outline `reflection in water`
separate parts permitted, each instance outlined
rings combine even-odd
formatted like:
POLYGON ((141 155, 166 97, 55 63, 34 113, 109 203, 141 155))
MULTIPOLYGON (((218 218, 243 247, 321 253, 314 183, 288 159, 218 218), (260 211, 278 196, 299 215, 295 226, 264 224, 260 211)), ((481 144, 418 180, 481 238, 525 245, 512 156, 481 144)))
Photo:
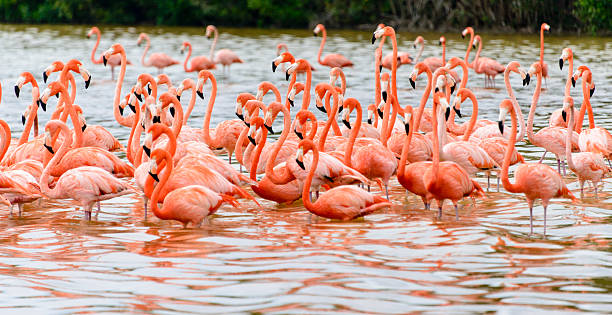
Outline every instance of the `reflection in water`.
MULTIPOLYGON (((492 192, 473 206, 468 200, 460 210, 461 221, 455 221, 450 211, 439 221, 432 212, 424 211, 419 199, 406 193, 396 181, 392 181, 393 208, 352 222, 335 222, 310 216, 299 203, 283 207, 264 201, 261 209, 246 201, 241 209, 223 207, 202 229, 182 229, 178 223, 143 220, 144 211, 139 196, 124 196, 104 203, 98 220, 86 224, 70 202, 47 200, 27 206, 23 218, 10 218, 4 208, 0 244, 0 308, 18 307, 43 312, 163 311, 209 313, 249 312, 312 313, 327 312, 404 313, 413 311, 462 312, 588 311, 605 313, 611 309, 612 275, 610 249, 612 208, 608 186, 597 201, 590 192, 579 205, 557 200, 550 208, 548 238, 529 237, 529 213, 522 195, 492 192)), ((125 143, 129 133, 114 122, 111 107, 114 88, 108 69, 90 63, 88 56, 94 40, 86 40, 87 27, 2 25, 0 36, 8 45, 1 46, 4 67, 0 68, 0 77, 4 85, 3 116, 15 133, 22 131, 20 116, 29 98, 14 99, 10 90, 20 71, 39 73, 55 59, 81 58, 93 75, 92 87, 86 90, 79 84, 77 103, 83 107, 89 124, 102 124, 125 143)), ((278 42, 286 42, 296 55, 314 62, 320 39, 311 37, 309 30, 297 31, 223 29, 218 48, 232 48, 246 63, 233 66, 231 77, 216 72, 220 85, 212 124, 233 117, 234 97, 241 92, 254 92, 259 81, 272 81, 283 91, 287 86, 282 73, 271 73, 269 65, 278 42)), ((597 89, 592 100, 598 125, 612 129, 609 49, 612 42, 605 38, 548 37, 545 55, 551 75, 536 114, 536 130, 546 125, 549 113, 560 106, 565 73, 555 67, 563 46, 570 46, 576 54, 575 65, 588 64, 593 70, 597 89)), ((182 40, 191 39, 195 54, 206 54, 211 43, 204 38, 203 28, 122 28, 104 27, 101 50, 116 41, 123 43, 134 65, 127 68, 126 84, 133 84, 138 73, 150 71, 137 64, 143 49, 135 46, 138 33, 144 30, 152 35, 152 52, 164 52, 179 60, 182 40)), ((372 77, 373 51, 368 32, 333 31, 326 46, 326 52, 342 52, 357 65, 347 70, 348 94, 366 104, 373 101, 372 77)), ((517 59, 525 69, 538 58, 538 37, 485 35, 483 54, 505 63, 517 59)), ((481 118, 497 119, 498 103, 506 96, 503 89, 485 90, 483 77, 471 75, 469 84, 479 99, 481 118)), ((416 92, 406 82, 412 66, 402 66, 399 71, 400 103, 417 105, 424 82, 417 82, 416 92)), ((448 56, 462 55, 466 44, 457 34, 447 34, 448 56)), ((526 117, 533 87, 521 87, 518 79, 513 84, 526 117)), ((424 34, 427 42, 425 57, 441 52, 436 44, 439 34, 424 34)), ((203 121, 205 101, 198 102, 189 124, 199 126, 203 121)), ((528 160, 539 158, 542 150, 521 144, 520 150, 528 160)), ((400 50, 410 51, 415 34, 400 33, 400 50)), ((180 65, 166 69, 175 82, 196 74, 184 74, 180 65)), ((318 65, 313 82, 328 81, 327 69, 318 65)), ((535 208, 536 231, 542 231, 542 210, 535 208)), ((573 191, 579 189, 575 177, 565 180, 573 191)), ((582 99, 579 88, 571 93, 578 100, 582 99)), ((49 112, 40 114, 43 122, 49 118, 49 112)))

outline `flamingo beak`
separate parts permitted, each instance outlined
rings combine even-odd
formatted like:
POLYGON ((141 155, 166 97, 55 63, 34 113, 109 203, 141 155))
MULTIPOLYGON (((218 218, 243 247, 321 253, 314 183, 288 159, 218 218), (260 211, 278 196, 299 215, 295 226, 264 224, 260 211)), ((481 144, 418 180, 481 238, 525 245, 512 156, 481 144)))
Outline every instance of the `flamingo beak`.
POLYGON ((89 75, 89 77, 85 82, 85 89, 88 89, 89 85, 90 87, 91 79, 91 75, 89 75))
POLYGON ((161 123, 161 117, 159 116, 154 116, 152 120, 153 123, 161 123))
POLYGON ((379 72, 382 72, 383 66, 381 65, 383 64, 379 65, 379 72))
POLYGON ((414 88, 412 89, 416 89, 415 85, 415 81, 411 78, 409 78, 410 85, 414 88))
POLYGON ((296 160, 296 164, 297 162, 298 166, 304 170, 305 170, 305 167, 303 161, 301 161, 297 159, 296 160))
POLYGON ((452 107, 455 113, 456 113, 459 118, 462 118, 462 113, 461 115, 460 109, 457 108, 453 106, 454 107, 452 107))
POLYGON ((288 99, 289 102, 291 107, 294 107, 294 100, 290 99, 288 99))
POLYGON ((456 86, 456 84, 450 87, 450 94, 453 94, 455 90, 456 86))
POLYGON ((564 122, 567 122, 567 112, 564 110, 562 110, 562 118, 564 122))
POLYGON ((595 90, 595 86, 594 85, 592 89, 590 89, 590 97, 592 97, 592 94, 593 96, 595 90))
POLYGON ((373 34, 372 37, 371 41, 373 45, 375 43, 376 39, 375 34, 373 34))
POLYGON ((382 98, 385 103, 387 100, 387 95, 388 97, 387 92, 388 91, 382 91, 382 98))
POLYGON ((143 150, 148 157, 150 157, 151 153, 151 149, 145 145, 142 146, 143 150))
POLYGON ((404 124, 405 128, 406 135, 408 135, 410 130, 410 126, 409 122, 407 122, 404 124))
POLYGON ((129 106, 133 113, 136 113, 136 106, 135 106, 131 104, 129 104, 129 106))
POLYGON ((45 70, 43 73, 43 79, 44 83, 46 83, 48 78, 48 76, 45 70))
POLYGON ((119 111, 121 116, 123 116, 124 108, 120 106, 118 106, 119 111))
POLYGON ((372 118, 368 118, 367 121, 368 124, 372 125, 373 121, 372 123, 372 118))
POLYGON ((175 115, 175 109, 174 107, 170 107, 169 110, 170 113, 173 118, 175 115))
POLYGON ((23 115, 21 116, 22 124, 23 125, 25 125, 26 119, 27 118, 23 115))
POLYGON ((276 134, 275 133, 272 126, 270 126, 266 124, 264 124, 265 128, 272 134, 276 134))
POLYGON ((450 109, 448 106, 445 111, 445 120, 448 121, 450 114, 450 109))
POLYGON ((256 143, 255 139, 251 136, 249 134, 248 138, 250 142, 254 145, 256 145, 256 143))
POLYGON ((54 154, 54 152, 53 148, 45 143, 44 142, 44 147, 52 154, 54 154))
POLYGON ((272 70, 274 73, 277 67, 277 64, 276 66, 275 61, 272 61, 272 70))
POLYGON ((39 99, 37 102, 37 103, 43 110, 44 111, 46 112, 46 103, 42 102, 43 101, 39 99))
POLYGON ((150 95, 152 91, 150 84, 148 84, 147 87, 148 94, 150 95))
POLYGON ((204 99, 204 95, 202 91, 197 91, 197 95, 202 99, 204 99))
POLYGON ((19 86, 17 85, 15 85, 14 88, 15 94, 17 98, 19 98, 20 90, 19 86))
POLYGON ((564 62, 562 58, 559 59, 559 65, 561 71, 563 68, 563 64, 564 62))
POLYGON ((351 127, 350 122, 345 119, 342 120, 342 121, 345 126, 349 129, 351 129, 351 127))
POLYGON ((317 106, 315 107, 321 111, 321 112, 326 113, 327 113, 327 112, 324 106, 317 106))
POLYGON ((294 132, 300 140, 303 140, 304 138, 302 133, 294 129, 294 132))
POLYGON ((103 55, 102 57, 103 59, 103 63, 105 67, 107 64, 107 59, 105 55, 103 55))
POLYGON ((142 96, 143 95, 139 94, 135 91, 133 93, 141 103, 143 101, 142 96))
POLYGON ((290 77, 290 75, 287 70, 286 75, 286 81, 288 81, 290 77))
POLYGON ((572 82, 572 86, 575 87, 576 81, 572 75, 571 82, 572 82))
POLYGON ((149 175, 157 182, 159 182, 160 179, 159 179, 158 175, 149 171, 149 175))
POLYGON ((502 133, 503 135, 504 127, 503 121, 499 120, 498 123, 498 127, 500 131, 500 133, 502 133))
POLYGON ((244 121, 244 117, 243 114, 235 113, 238 118, 243 121, 244 121))

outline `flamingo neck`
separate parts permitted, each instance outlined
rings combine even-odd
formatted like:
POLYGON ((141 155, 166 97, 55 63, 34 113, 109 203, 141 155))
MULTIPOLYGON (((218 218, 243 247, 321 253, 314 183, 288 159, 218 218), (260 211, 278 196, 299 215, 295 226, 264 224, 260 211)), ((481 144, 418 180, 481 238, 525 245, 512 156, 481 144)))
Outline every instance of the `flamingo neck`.
POLYGON ((211 75, 210 77, 212 86, 211 96, 208 103, 207 110, 204 122, 203 129, 203 136, 205 141, 210 147, 217 148, 218 146, 218 142, 216 138, 212 139, 210 132, 210 123, 212 115, 212 111, 213 109, 217 91, 217 83, 215 77, 211 75))
POLYGON ((103 63, 103 61, 101 55, 99 59, 97 59, 95 58, 95 54, 100 43, 101 39, 101 35, 99 31, 95 31, 94 33, 96 34, 97 39, 95 44, 92 50, 91 55, 91 60, 93 64, 99 64, 103 63))
POLYGON ((345 149, 345 154, 344 158, 345 158, 344 164, 348 166, 348 167, 352 167, 352 155, 354 148, 354 144, 360 130, 362 122, 362 109, 359 103, 356 103, 355 106, 356 112, 357 110, 355 123, 352 127, 351 132, 349 139, 349 142, 345 149))
POLYGON ((329 115, 325 126, 322 132, 321 136, 319 140, 318 147, 320 151, 324 151, 325 142, 332 125, 336 121, 336 117, 338 110, 339 105, 338 104, 338 94, 333 87, 329 86, 328 93, 332 93, 333 101, 333 106, 329 115))
MULTIPOLYGON (((157 184, 153 190, 151 197, 151 208, 153 212, 158 218, 163 219, 173 219, 166 207, 158 208, 158 203, 160 195, 162 190, 166 184, 171 174, 173 169, 172 158, 167 151, 163 151, 162 161, 166 161, 165 165, 160 175, 160 180, 157 184)), ((147 176, 147 182, 155 180, 151 176, 147 176)))
POLYGON ((432 73, 431 71, 427 66, 425 70, 427 77, 427 85, 422 95, 418 110, 416 114, 414 128, 417 132, 419 130, 421 119, 432 88, 432 73))
MULTIPOLYGON (((375 57, 375 105, 377 106, 380 104, 381 100, 381 90, 380 69, 380 58, 375 57)), ((384 35, 382 38, 385 39, 384 35)))
POLYGON ((576 167, 572 158, 571 150, 572 144, 571 142, 572 138, 573 130, 575 126, 574 113, 574 107, 570 105, 568 113, 569 119, 567 127, 567 132, 565 144, 565 153, 568 164, 570 170, 576 170, 576 167))
POLYGON ((571 83, 571 79, 573 74, 573 57, 571 54, 568 58, 568 65, 569 63, 568 69, 568 73, 565 88, 565 93, 564 95, 565 97, 570 96, 571 83))
MULTIPOLYGON (((330 104, 331 94, 326 92, 326 96, 324 102, 324 108, 326 109, 327 113, 328 119, 331 119, 331 108, 330 104)), ((342 136, 342 133, 338 124, 337 120, 333 120, 332 123, 332 129, 334 133, 335 136, 342 136)))
MULTIPOLYGON (((307 110, 309 106, 310 102, 311 83, 312 77, 311 67, 306 68, 306 80, 303 92, 302 106, 301 110, 307 110)), ((297 75, 297 72, 294 73, 297 75)))
POLYGON ((193 85, 191 88, 191 97, 187 110, 184 115, 183 121, 183 125, 187 125, 188 120, 193 110, 197 99, 196 96, 196 89, 193 85))
MULTIPOLYGON (((281 175, 276 174, 274 167, 274 163, 285 141, 289 135, 290 130, 292 129, 291 124, 291 116, 289 111, 284 106, 281 111, 283 112, 283 130, 281 133, 280 137, 275 144, 272 152, 270 157, 266 163, 266 171, 265 169, 266 176, 272 183, 277 184, 285 183, 290 181, 292 176, 289 171, 287 167, 282 168, 283 172, 281 175)), ((316 130, 316 122, 314 127, 316 130)))
POLYGON ((285 106, 289 111, 291 107, 291 105, 289 101, 289 96, 293 87, 296 82, 297 78, 297 72, 295 72, 291 75, 291 79, 290 81, 287 90, 285 106))
POLYGON ((472 133, 474 128, 477 121, 478 111, 478 103, 476 98, 472 95, 470 95, 470 98, 472 102, 473 109, 471 117, 466 131, 465 131, 463 140, 465 141, 469 141, 470 136, 472 133))
POLYGON ((188 69, 188 61, 190 58, 192 54, 192 48, 191 44, 188 44, 187 47, 188 47, 188 51, 183 65, 184 67, 184 71, 186 72, 190 72, 194 71, 194 68, 193 63, 188 69))
POLYGON ((479 59, 482 48, 482 39, 481 39, 478 44, 478 49, 477 51, 474 59, 470 65, 472 68, 477 64, 478 59, 479 59))
POLYGON ((541 27, 540 34, 540 54, 539 61, 541 69, 545 68, 544 67, 544 60, 543 62, 544 56, 544 29, 545 28, 541 27))
POLYGON ((9 148, 11 140, 11 133, 9 125, 4 120, 0 120, 0 127, 2 130, 2 132, 0 136, 2 139, 2 146, 0 150, 0 159, 1 161, 4 157, 9 148))
POLYGON ((308 210, 316 214, 317 210, 314 205, 310 199, 310 194, 311 186, 314 174, 317 168, 319 160, 319 151, 316 146, 312 145, 312 155, 313 153, 312 161, 308 175, 304 183, 302 191, 302 199, 304 207, 308 210))
POLYGON ((392 89, 393 95, 397 98, 398 98, 397 89, 397 57, 398 51, 396 37, 395 33, 394 32, 391 36, 392 44, 393 48, 392 71, 392 89))
POLYGON ((141 112, 139 103, 136 107, 136 111, 132 125, 130 135, 128 141, 127 150, 126 154, 129 161, 136 167, 138 167, 141 161, 135 161, 134 157, 135 153, 133 152, 137 149, 133 149, 134 143, 139 144, 140 142, 140 135, 142 131, 142 127, 140 123, 140 114, 141 112), (136 133, 138 133, 138 137, 136 141, 135 139, 136 133))
POLYGON ((446 65, 446 45, 444 41, 442 44, 442 57, 443 65, 446 65))
POLYGON ((249 132, 249 127, 245 127, 247 126, 245 125, 242 130, 237 140, 234 153, 236 161, 240 164, 245 165, 243 159, 243 144, 245 141, 247 137, 247 133, 249 132))
MULTIPOLYGON (((23 131, 19 140, 18 145, 20 145, 25 143, 29 140, 29 136, 31 129, 34 124, 36 124, 36 129, 38 129, 38 123, 37 114, 38 106, 36 103, 37 98, 38 100, 38 96, 37 95, 35 100, 33 94, 33 102, 30 106, 30 115, 29 115, 27 120, 23 131)), ((35 137, 37 136, 36 134, 35 137)))
MULTIPOLYGON (((510 72, 509 67, 506 67, 504 74, 504 80, 507 93, 511 100, 513 105, 514 110, 516 113, 520 122, 520 131, 517 137, 517 141, 522 141, 525 135, 525 124, 521 109, 512 89, 509 78, 510 72)), ((535 101, 537 105, 537 98, 539 98, 539 94, 541 89, 541 72, 538 79, 538 84, 536 84, 537 96, 535 101)))
POLYGON ((264 148, 267 141, 267 138, 268 130, 264 128, 261 128, 261 135, 259 143, 257 145, 255 150, 253 154, 251 166, 250 171, 250 178, 255 181, 256 181, 257 170, 260 159, 261 152, 262 152, 264 148))
POLYGON ((213 42, 210 49, 209 58, 211 61, 213 60, 214 52, 218 38, 218 31, 215 27, 213 31, 214 33, 214 37, 213 42))
POLYGON ((439 167, 440 161, 440 153, 442 145, 440 139, 440 132, 438 126, 438 109, 438 105, 434 100, 433 105, 433 115, 432 119, 433 135, 432 134, 433 142, 432 171, 433 177, 432 181, 437 182, 438 178, 439 167))
POLYGON ((421 57, 424 50, 424 43, 422 43, 421 42, 420 47, 414 62, 415 64, 419 62, 420 58, 421 57))
POLYGON ((518 184, 512 184, 509 180, 509 170, 511 158, 514 151, 514 147, 516 142, 517 126, 517 117, 516 113, 513 109, 511 112, 510 110, 511 120, 511 128, 510 135, 506 149, 503 162, 501 174, 501 180, 504 188, 508 191, 512 193, 518 193, 523 192, 518 184))
POLYGON ((541 72, 537 72, 536 75, 537 79, 536 84, 528 117, 527 126, 527 137, 532 144, 535 140, 533 129, 534 120, 535 116, 535 112, 538 102, 541 89, 542 77, 541 72))
POLYGON ((472 68, 472 64, 469 63, 469 55, 473 45, 474 37, 473 31, 471 31, 469 32, 470 38, 467 49, 465 55, 464 60, 468 67, 472 68))
POLYGON ((147 35, 145 38, 146 44, 145 48, 141 57, 141 64, 146 67, 150 66, 150 59, 149 62, 145 62, 145 59, 148 51, 150 47, 150 40, 147 35))
POLYGON ((122 122, 127 122, 126 118, 122 117, 119 112, 119 106, 122 86, 126 71, 126 66, 127 62, 126 55, 124 51, 120 52, 121 60, 121 64, 119 76, 116 84, 114 100, 113 104, 115 119, 123 126, 122 122))
POLYGON ((397 177, 400 182, 404 180, 405 178, 405 169, 407 161, 408 153, 411 141, 413 136, 414 128, 409 126, 412 126, 414 121, 412 115, 411 117, 408 125, 409 127, 409 131, 407 136, 404 140, 404 142, 402 148, 400 160, 398 166, 397 177))
POLYGON ((317 62, 318 60, 319 64, 324 65, 321 60, 322 52, 323 51, 326 40, 326 29, 324 28, 322 28, 322 38, 318 52, 317 58, 317 62))
MULTIPOLYGON (((50 189, 48 184, 51 170, 56 167, 59 162, 64 156, 72 144, 72 138, 70 134, 70 131, 67 126, 63 123, 59 124, 60 131, 64 136, 64 140, 60 146, 60 148, 46 164, 40 179, 40 183, 41 191, 44 195, 50 198, 57 199, 62 198, 62 193, 57 186, 53 189, 50 189)), ((47 152, 46 153, 45 158, 51 153, 47 152)))

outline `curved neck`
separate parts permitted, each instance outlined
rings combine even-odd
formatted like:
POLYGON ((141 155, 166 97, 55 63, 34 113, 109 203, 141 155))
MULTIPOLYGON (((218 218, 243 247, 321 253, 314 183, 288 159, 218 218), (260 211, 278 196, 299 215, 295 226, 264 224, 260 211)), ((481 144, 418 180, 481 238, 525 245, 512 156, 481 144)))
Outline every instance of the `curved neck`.
POLYGON ((186 125, 189 118, 193 110, 197 99, 196 96, 196 90, 195 86, 191 88, 191 97, 187 110, 184 115, 183 121, 183 125, 186 125))
MULTIPOLYGON (((164 164, 163 170, 160 175, 160 180, 157 184, 153 190, 151 197, 151 208, 153 212, 158 218, 163 219, 171 219, 171 216, 165 211, 165 207, 162 206, 162 210, 158 208, 158 203, 160 195, 162 190, 166 184, 171 174, 173 169, 172 158, 168 153, 164 151, 162 161, 167 161, 164 164)), ((153 181, 153 178, 147 174, 147 181, 153 181)))
MULTIPOLYGON (((405 167, 407 162, 408 152, 411 141, 413 135, 414 129, 413 127, 409 127, 409 131, 407 136, 404 140, 404 141, 401 153, 400 161, 399 161, 397 174, 398 180, 402 181, 404 179, 405 171, 405 167)), ((411 116, 408 127, 413 125, 413 117, 411 116)))
POLYGON ((144 37, 146 42, 146 45, 141 58, 141 64, 146 67, 150 66, 150 64, 149 62, 145 62, 145 59, 148 51, 150 47, 150 40, 147 35, 147 37, 144 37))
POLYGON ((354 148, 354 144, 360 130, 362 122, 362 110, 361 106, 358 102, 355 104, 356 114, 356 120, 353 126, 352 125, 351 133, 349 138, 349 142, 345 149, 345 154, 344 158, 345 158, 344 164, 348 166, 348 167, 352 167, 352 153, 354 148))
MULTIPOLYGON (((331 93, 326 93, 325 99, 324 102, 324 108, 326 109, 327 113, 328 119, 331 119, 331 108, 330 104, 331 98, 331 93)), ((332 129, 333 131, 335 136, 342 136, 342 133, 339 126, 337 122, 338 121, 334 119, 333 121, 332 119, 332 129)))
MULTIPOLYGON (((293 87, 296 82, 297 78, 297 72, 295 72, 292 76, 291 74, 291 79, 288 86, 287 90, 285 106, 289 111, 291 107, 291 105, 289 101, 289 96, 293 87)), ((304 96, 305 98, 305 95, 304 96)))
POLYGON ((9 125, 4 120, 0 120, 0 127, 2 130, 0 137, 2 138, 2 146, 0 150, 0 159, 1 161, 4 157, 9 148, 11 140, 11 133, 9 125))
POLYGON ((528 117, 527 126, 527 137, 532 144, 535 140, 533 129, 534 120, 535 116, 535 112, 539 98, 540 92, 541 91, 542 77, 541 72, 537 72, 536 75, 537 79, 536 84, 528 117))
MULTIPOLYGON (((381 101, 381 90, 380 69, 380 58, 375 57, 375 106, 379 105, 381 101)), ((382 38, 385 39, 384 35, 382 38)))
POLYGON ((392 44, 393 48, 393 52, 392 57, 393 55, 392 64, 392 86, 391 84, 393 95, 397 98, 398 98, 397 89, 397 57, 398 51, 396 37, 394 32, 391 36, 392 44))
POLYGON ((463 140, 465 141, 469 141, 470 136, 472 132, 477 121, 478 111, 478 103, 476 98, 472 95, 469 96, 470 100, 471 98, 473 109, 472 114, 466 131, 465 131, 463 140))
POLYGON ((319 64, 323 65, 321 58, 322 53, 326 40, 326 29, 324 28, 322 28, 322 38, 318 52, 317 59, 319 63, 319 64))
POLYGON ((216 28, 214 28, 214 37, 213 42, 210 49, 209 58, 212 62, 213 58, 214 52, 218 38, 218 32, 216 28))
POLYGON ((570 96, 571 80, 573 73, 573 57, 571 54, 568 58, 568 73, 565 88, 565 93, 564 95, 565 97, 570 96))
POLYGON ((250 171, 250 178, 255 181, 256 181, 257 170, 260 158, 261 153, 263 150, 267 141, 267 137, 268 131, 266 128, 261 128, 261 136, 259 141, 253 154, 251 166, 250 171))
POLYGON ((469 32, 470 38, 467 49, 465 55, 464 60, 466 64, 470 67, 472 67, 472 66, 469 62, 469 56, 473 43, 474 39, 474 35, 473 32, 469 32))
POLYGON ((72 143, 72 138, 70 134, 70 130, 68 128, 64 123, 59 124, 60 131, 64 136, 64 140, 61 145, 59 150, 55 153, 51 159, 47 164, 44 169, 40 179, 40 184, 41 190, 45 196, 55 199, 60 199, 63 193, 60 191, 56 185, 52 191, 49 187, 49 178, 51 170, 55 167, 64 156, 68 150, 72 143))
MULTIPOLYGON (((32 127, 36 122, 36 126, 38 124, 37 119, 38 121, 37 116, 38 106, 36 102, 38 98, 38 96, 37 95, 35 100, 34 98, 33 102, 30 106, 30 112, 23 131, 18 143, 18 145, 19 145, 26 143, 29 139, 29 135, 32 127)), ((33 95, 33 99, 34 97, 34 93, 33 95)))
MULTIPOLYGON (((302 106, 301 109, 303 110, 307 110, 309 106, 310 102, 311 83, 312 77, 311 67, 306 68, 306 80, 303 92, 302 106)), ((296 70, 295 75, 297 75, 297 71, 296 70)))
MULTIPOLYGON (((287 167, 282 167, 283 173, 280 175, 276 174, 274 168, 276 160, 281 149, 291 130, 291 116, 289 111, 284 106, 281 111, 283 112, 283 129, 279 138, 275 144, 273 150, 269 159, 267 160, 266 165, 265 174, 274 184, 282 182, 286 179, 290 178, 291 176, 287 167)), ((316 129, 316 122, 314 125, 316 129)))
POLYGON ((338 104, 338 95, 334 88, 330 86, 327 93, 332 93, 333 101, 333 105, 329 116, 325 126, 320 137, 318 145, 319 150, 323 151, 324 149, 326 139, 328 135, 330 129, 336 119, 337 114, 339 105, 338 104))
POLYGON ((175 98, 173 98, 171 104, 174 106, 175 110, 174 120, 172 124, 172 131, 174 134, 176 138, 178 138, 182 128, 183 124, 183 115, 184 115, 181 103, 175 98))
POLYGON ((482 48, 482 38, 478 43, 478 48, 474 59, 471 64, 468 65, 473 68, 475 64, 476 64, 481 52, 482 48))
POLYGON ((113 105, 115 118, 119 124, 126 126, 123 123, 128 123, 127 119, 121 116, 119 112, 119 106, 122 86, 126 71, 126 61, 127 63, 126 55, 124 51, 120 52, 121 60, 121 64, 119 76, 116 84, 114 100, 113 105))
POLYGON ((140 123, 140 113, 141 115, 140 105, 136 105, 136 111, 132 125, 130 135, 128 141, 127 150, 126 154, 128 159, 134 166, 138 167, 141 161, 135 161, 134 156, 135 158, 135 151, 137 150, 133 148, 134 143, 140 144, 140 135, 142 131, 142 127, 140 123), (137 139, 133 139, 136 137, 136 133, 138 134, 137 139))
POLYGON ((311 185, 313 178, 315 172, 317 168, 319 159, 319 150, 313 144, 312 148, 313 156, 312 161, 308 175, 304 183, 302 191, 302 199, 304 207, 310 211, 316 214, 316 209, 314 205, 310 199, 310 193, 311 185))
POLYGON ((99 64, 103 63, 102 56, 98 59, 95 58, 95 54, 100 43, 101 39, 101 35, 99 31, 95 31, 94 33, 96 34, 97 39, 95 44, 92 50, 91 55, 91 60, 93 64, 99 64))
POLYGON ((420 47, 414 62, 415 64, 419 62, 420 58, 421 57, 424 50, 424 43, 422 43, 421 42, 420 47))
MULTIPOLYGON (((504 77, 505 85, 507 92, 513 104, 514 110, 516 113, 520 122, 520 131, 517 137, 517 141, 522 141, 524 137, 525 133, 525 124, 521 109, 515 96, 512 89, 509 78, 510 71, 508 66, 504 73, 504 77)), ((541 73, 538 80, 540 84, 536 84, 537 93, 539 99, 539 94, 541 86, 541 73)), ((535 101, 537 104, 537 99, 535 101)))
POLYGON ((184 71, 186 72, 190 72, 194 71, 193 66, 192 64, 192 66, 188 68, 188 61, 191 56, 192 52, 192 48, 191 44, 188 44, 187 47, 188 47, 188 51, 185 59, 184 62, 183 67, 184 65, 184 71))
POLYGON ((567 132, 565 144, 565 153, 568 164, 570 170, 575 170, 576 168, 574 163, 572 157, 571 151, 572 143, 571 143, 574 126, 575 121, 574 120, 574 107, 572 106, 568 112, 569 118, 568 124, 567 127, 567 132))
POLYGON ((245 165, 244 161, 243 160, 243 144, 247 138, 247 135, 249 131, 249 126, 248 128, 245 124, 238 138, 235 146, 234 153, 236 161, 240 164, 245 165))
POLYGON ((513 184, 509 181, 509 170, 511 158, 514 151, 514 147, 516 142, 517 126, 517 119, 515 111, 510 111, 511 119, 511 128, 510 135, 506 149, 503 162, 501 174, 501 180, 504 188, 508 191, 512 193, 518 193, 522 192, 519 185, 513 184))
MULTIPOLYGON (((74 148, 77 148, 82 146, 83 137, 82 136, 83 131, 79 123, 79 119, 75 109, 74 108, 72 102, 67 94, 65 87, 64 86, 60 92, 60 99, 58 104, 64 104, 64 112, 63 112, 60 120, 65 123, 67 121, 67 117, 70 116, 74 130, 75 139, 74 148)), ((58 132, 53 138, 52 144, 56 144, 55 143, 59 134, 58 132)))
POLYGON ((540 52, 539 63, 542 70, 544 67, 544 60, 543 62, 544 56, 544 29, 545 28, 541 27, 540 32, 540 52))
POLYGON ((210 133, 210 123, 212 115, 212 111, 213 109, 217 91, 217 85, 215 77, 211 74, 209 78, 210 78, 212 86, 211 95, 208 103, 207 110, 204 122, 203 129, 203 136, 205 141, 209 146, 214 148, 218 147, 218 142, 216 138, 212 140, 210 133))
POLYGON ((433 137, 433 154, 432 158, 433 162, 432 166, 433 182, 437 181, 439 169, 440 157, 440 149, 441 145, 439 137, 440 137, 438 127, 438 105, 434 100, 433 105, 432 125, 433 131, 432 139, 433 137))
POLYGON ((446 46, 445 42, 442 42, 442 56, 443 66, 446 65, 446 46))
POLYGON ((427 76, 427 85, 423 93, 415 119, 414 128, 418 132, 419 128, 422 116, 423 113, 432 88, 432 73, 431 71, 427 66, 425 71, 427 76))

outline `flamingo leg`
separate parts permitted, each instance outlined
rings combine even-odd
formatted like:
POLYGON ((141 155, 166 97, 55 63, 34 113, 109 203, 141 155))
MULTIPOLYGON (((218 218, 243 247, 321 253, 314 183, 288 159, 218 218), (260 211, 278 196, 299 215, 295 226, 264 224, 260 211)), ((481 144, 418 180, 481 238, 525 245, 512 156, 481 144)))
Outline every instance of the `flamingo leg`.
POLYGON ((370 192, 371 187, 369 184, 367 188, 368 192, 370 192))
POLYGON ((544 236, 546 236, 546 223, 547 205, 544 205, 544 236))
POLYGON ((10 207, 9 206, 10 210, 9 216, 12 217, 13 213, 13 209, 14 205, 12 203, 10 207))
POLYGON ((497 192, 500 192, 500 178, 498 173, 497 180, 497 192))
POLYGON ((458 206, 455 202, 454 206, 455 208, 455 216, 457 221, 459 220, 458 211, 458 206))
POLYGON ((385 188, 386 196, 387 200, 391 201, 390 200, 389 197, 388 184, 385 184, 385 188))
POLYGON ((594 186, 595 198, 598 198, 598 194, 597 183, 595 183, 594 186))
POLYGON ((583 190, 584 186, 584 181, 580 181, 580 193, 582 199, 584 192, 583 190))
POLYGON ((114 81, 114 67, 111 67, 111 80, 114 81))
POLYGON ((545 150, 545 151, 540 159, 538 163, 542 163, 548 151, 545 150))
POLYGON ((95 215, 96 217, 97 218, 101 210, 100 201, 98 201, 96 202, 97 208, 97 210, 95 215))
POLYGON ((20 217, 22 216, 23 205, 22 203, 18 203, 19 218, 20 217))
POLYGON ((490 186, 490 175, 491 174, 487 173, 487 192, 489 192, 490 186))
POLYGON ((530 205, 530 235, 534 234, 533 233, 533 205, 530 205))
POLYGON ((147 220, 148 208, 148 199, 145 195, 143 199, 144 213, 144 217, 145 221, 147 220))
POLYGON ((564 176, 568 175, 566 173, 566 163, 565 161, 561 161, 563 172, 563 176, 564 176))
POLYGON ((561 168, 560 161, 561 160, 557 159, 558 173, 561 174, 561 168))

